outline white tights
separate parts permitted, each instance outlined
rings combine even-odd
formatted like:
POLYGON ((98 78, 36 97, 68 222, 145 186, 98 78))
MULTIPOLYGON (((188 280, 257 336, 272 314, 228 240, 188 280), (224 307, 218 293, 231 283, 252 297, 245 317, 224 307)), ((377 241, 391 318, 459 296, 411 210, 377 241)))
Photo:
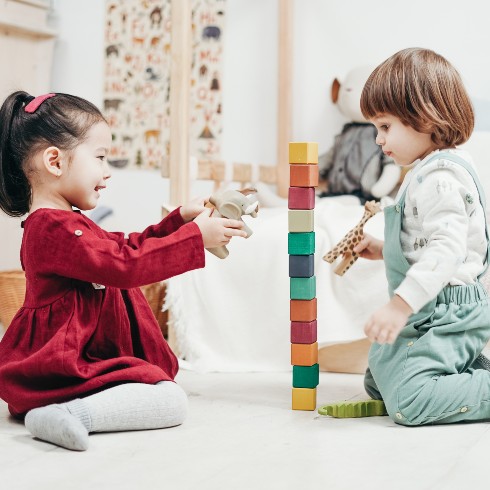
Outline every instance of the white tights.
POLYGON ((55 404, 31 410, 26 416, 25 423, 28 430, 37 438, 74 450, 85 450, 88 446, 88 433, 93 432, 124 431, 165 428, 180 425, 185 419, 187 412, 187 396, 180 386, 170 381, 163 381, 154 385, 135 383, 122 384, 93 395, 61 404, 55 404))

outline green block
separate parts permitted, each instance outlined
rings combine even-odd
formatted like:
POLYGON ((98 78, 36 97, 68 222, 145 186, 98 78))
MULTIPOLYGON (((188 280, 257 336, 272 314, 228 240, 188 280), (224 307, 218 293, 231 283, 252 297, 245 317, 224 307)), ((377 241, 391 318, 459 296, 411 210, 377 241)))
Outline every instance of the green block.
POLYGON ((293 255, 309 255, 315 253, 315 232, 308 232, 306 233, 288 233, 288 254, 293 255))
POLYGON ((290 299, 309 300, 313 299, 316 295, 316 276, 302 278, 304 277, 290 277, 290 299))
POLYGON ((319 364, 315 364, 311 366, 293 366, 293 388, 315 388, 319 383, 319 364))

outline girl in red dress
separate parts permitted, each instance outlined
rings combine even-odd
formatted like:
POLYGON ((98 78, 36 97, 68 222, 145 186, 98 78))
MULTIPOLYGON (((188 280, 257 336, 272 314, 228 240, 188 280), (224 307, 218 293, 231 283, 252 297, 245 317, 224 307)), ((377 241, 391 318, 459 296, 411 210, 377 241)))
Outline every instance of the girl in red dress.
POLYGON ((72 450, 86 450, 90 432, 164 428, 182 424, 187 410, 187 399, 183 390, 173 381, 178 369, 177 359, 165 341, 151 310, 139 287, 205 266, 204 249, 227 244, 233 236, 246 236, 240 221, 210 217, 202 198, 175 210, 159 223, 126 238, 123 233, 107 233, 79 211, 93 209, 110 176, 107 158, 111 142, 111 131, 101 112, 88 101, 66 94, 50 94, 34 97, 24 92, 15 92, 6 99, 0 110, 0 208, 10 216, 25 216, 21 260, 27 281, 25 301, 0 343, 0 398, 6 401, 13 417, 25 417, 25 425, 33 436, 72 450))

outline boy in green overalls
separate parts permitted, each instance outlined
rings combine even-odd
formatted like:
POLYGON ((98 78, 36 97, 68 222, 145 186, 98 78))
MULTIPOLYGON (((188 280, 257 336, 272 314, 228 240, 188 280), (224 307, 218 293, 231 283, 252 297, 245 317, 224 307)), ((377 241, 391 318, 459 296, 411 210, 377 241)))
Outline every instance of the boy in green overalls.
POLYGON ((393 206, 385 208, 385 242, 366 235, 354 250, 367 259, 384 259, 391 300, 371 316, 365 326, 365 332, 372 344, 369 355, 369 366, 365 378, 366 391, 375 400, 383 400, 389 415, 396 423, 407 425, 437 424, 490 419, 490 363, 481 353, 490 336, 490 307, 487 293, 479 281, 488 264, 489 250, 483 191, 469 154, 455 147, 468 139, 474 127, 473 109, 458 72, 446 59, 430 50, 414 48, 400 51, 377 67, 366 82, 361 98, 362 113, 378 128, 376 142, 398 165, 411 167, 404 180, 393 206))

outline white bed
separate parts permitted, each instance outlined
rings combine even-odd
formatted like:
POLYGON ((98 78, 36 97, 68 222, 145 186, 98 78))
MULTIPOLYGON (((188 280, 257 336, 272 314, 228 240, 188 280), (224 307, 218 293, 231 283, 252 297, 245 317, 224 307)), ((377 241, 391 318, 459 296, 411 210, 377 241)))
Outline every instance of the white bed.
MULTIPOLYGON (((284 370, 290 368, 290 342, 288 252, 287 247, 288 213, 287 204, 279 207, 261 208, 257 219, 246 220, 255 233, 248 239, 235 239, 229 244, 230 256, 222 261, 207 252, 205 268, 170 279, 167 285, 167 306, 171 312, 171 325, 174 329, 179 353, 193 368, 204 371, 263 371, 284 370)), ((316 241, 315 270, 318 307, 318 343, 362 339, 362 328, 367 312, 384 303, 388 298, 383 262, 360 260, 342 277, 333 274, 333 266, 322 260, 322 256, 362 217, 364 209, 354 197, 318 199, 315 209, 315 227, 316 241)), ((366 224, 366 231, 382 238, 383 218, 379 213, 366 224)))

